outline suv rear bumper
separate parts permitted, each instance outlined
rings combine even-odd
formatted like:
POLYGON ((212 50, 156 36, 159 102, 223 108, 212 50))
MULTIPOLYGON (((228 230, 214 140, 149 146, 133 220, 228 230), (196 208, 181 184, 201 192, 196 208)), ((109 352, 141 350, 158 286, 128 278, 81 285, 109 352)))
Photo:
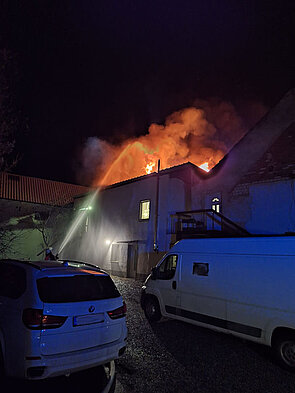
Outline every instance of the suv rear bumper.
POLYGON ((113 343, 98 347, 85 350, 58 355, 42 356, 40 360, 26 360, 24 374, 26 379, 41 379, 69 374, 108 363, 120 357, 120 356, 124 351, 126 344, 125 340, 121 341, 116 344, 113 343))

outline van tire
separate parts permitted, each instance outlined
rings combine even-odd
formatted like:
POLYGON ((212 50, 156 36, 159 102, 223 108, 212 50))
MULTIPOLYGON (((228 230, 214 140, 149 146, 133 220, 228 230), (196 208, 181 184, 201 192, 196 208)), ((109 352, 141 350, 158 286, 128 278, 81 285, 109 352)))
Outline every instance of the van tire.
POLYGON ((161 313, 159 303, 156 297, 151 296, 147 296, 144 302, 144 312, 147 319, 151 322, 156 322, 160 320, 162 316, 161 313))
POLYGON ((295 372, 295 333, 286 332, 285 334, 282 334, 275 338, 273 344, 273 348, 275 356, 281 366, 285 369, 295 372))

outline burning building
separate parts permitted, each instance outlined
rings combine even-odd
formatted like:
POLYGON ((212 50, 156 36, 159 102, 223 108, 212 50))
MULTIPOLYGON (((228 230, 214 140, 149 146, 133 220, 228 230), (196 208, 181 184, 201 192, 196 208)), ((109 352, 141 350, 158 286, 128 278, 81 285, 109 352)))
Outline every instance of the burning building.
MULTIPOLYGON (((185 163, 190 162, 208 171, 214 167, 230 149, 246 132, 246 124, 232 104, 214 99, 206 101, 197 101, 194 106, 180 110, 168 116, 164 124, 152 124, 145 135, 135 138, 129 138, 120 143, 114 145, 94 137, 88 138, 82 157, 84 169, 80 178, 91 177, 95 186, 106 186, 157 171, 157 162, 161 160, 161 169, 165 169, 185 163)), ((255 119, 259 119, 267 109, 259 105, 255 105, 255 119)))
POLYGON ((294 189, 295 159, 293 155, 295 144, 295 90, 291 90, 246 134, 240 130, 238 134, 240 137, 228 153, 226 144, 210 145, 210 139, 204 144, 205 135, 209 134, 214 139, 215 131, 213 126, 207 122, 201 111, 182 112, 170 118, 164 129, 157 129, 154 125, 150 130, 149 135, 123 145, 116 152, 107 144, 104 149, 109 150, 109 170, 96 178, 96 184, 101 186, 90 211, 86 197, 76 198, 75 205, 77 210, 82 209, 87 211, 83 220, 83 227, 69 248, 75 257, 82 258, 97 264, 115 274, 132 277, 142 277, 148 274, 150 270, 174 242, 184 237, 265 234, 282 234, 288 232, 295 232, 295 210, 294 189), (150 141, 162 131, 165 135, 165 142, 156 145, 156 150, 150 141), (163 157, 162 150, 166 159, 158 168, 159 159, 163 157), (196 122, 202 126, 198 132, 194 131, 196 122), (209 172, 200 168, 204 164, 208 165, 209 172), (145 154, 141 156, 136 153, 143 149, 145 154), (200 140, 204 150, 200 154, 200 140), (183 132, 179 137, 179 127, 183 132), (177 138, 174 132, 177 127, 177 138))

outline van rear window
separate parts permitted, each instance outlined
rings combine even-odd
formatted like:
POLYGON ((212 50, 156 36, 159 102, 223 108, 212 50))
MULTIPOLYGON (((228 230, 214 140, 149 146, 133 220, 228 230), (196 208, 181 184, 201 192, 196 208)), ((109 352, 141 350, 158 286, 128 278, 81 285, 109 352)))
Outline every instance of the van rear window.
POLYGON ((37 286, 40 298, 44 303, 64 303, 106 299, 119 297, 120 294, 112 280, 109 276, 81 275, 74 275, 76 276, 50 277, 41 278, 37 280, 37 286))

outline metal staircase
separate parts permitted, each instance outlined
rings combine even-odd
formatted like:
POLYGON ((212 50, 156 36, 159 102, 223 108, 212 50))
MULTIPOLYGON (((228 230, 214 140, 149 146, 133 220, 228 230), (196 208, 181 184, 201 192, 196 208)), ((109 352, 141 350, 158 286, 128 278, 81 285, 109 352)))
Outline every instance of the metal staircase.
POLYGON ((170 233, 174 239, 170 239, 176 241, 185 238, 212 237, 252 236, 249 232, 222 214, 212 209, 200 209, 196 210, 181 212, 177 212, 171 216, 171 221, 170 233))

